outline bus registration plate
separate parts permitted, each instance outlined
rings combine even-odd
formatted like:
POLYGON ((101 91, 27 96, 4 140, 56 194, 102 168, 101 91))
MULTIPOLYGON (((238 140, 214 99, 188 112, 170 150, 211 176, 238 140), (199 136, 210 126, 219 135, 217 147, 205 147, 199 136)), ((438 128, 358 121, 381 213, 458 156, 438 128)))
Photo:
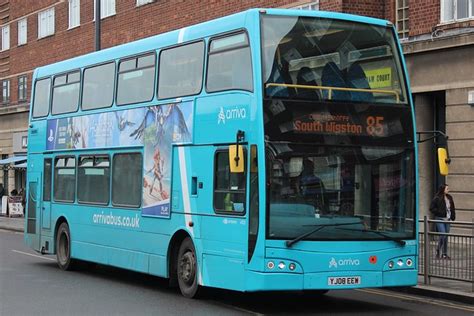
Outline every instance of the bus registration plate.
POLYGON ((351 276, 349 277, 328 277, 328 286, 334 286, 353 285, 360 285, 361 283, 361 277, 359 276, 351 276))

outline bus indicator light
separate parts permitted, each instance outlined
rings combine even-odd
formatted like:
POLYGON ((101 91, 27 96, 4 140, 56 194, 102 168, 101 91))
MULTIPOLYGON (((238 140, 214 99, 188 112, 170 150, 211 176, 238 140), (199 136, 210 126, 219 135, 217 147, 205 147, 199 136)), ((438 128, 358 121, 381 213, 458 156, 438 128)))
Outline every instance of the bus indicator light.
POLYGON ((267 263, 267 268, 271 270, 273 269, 275 265, 274 262, 270 261, 267 263))
POLYGON ((391 261, 388 263, 388 266, 391 270, 394 266, 394 263, 395 262, 391 261))
POLYGON ((296 268, 296 264, 294 263, 290 263, 289 265, 289 269, 290 271, 294 271, 296 268))
POLYGON ((411 260, 410 258, 406 260, 406 265, 409 267, 411 267, 413 264, 412 258, 411 260))
POLYGON ((372 264, 376 264, 377 262, 377 256, 370 256, 369 258, 369 262, 372 264))

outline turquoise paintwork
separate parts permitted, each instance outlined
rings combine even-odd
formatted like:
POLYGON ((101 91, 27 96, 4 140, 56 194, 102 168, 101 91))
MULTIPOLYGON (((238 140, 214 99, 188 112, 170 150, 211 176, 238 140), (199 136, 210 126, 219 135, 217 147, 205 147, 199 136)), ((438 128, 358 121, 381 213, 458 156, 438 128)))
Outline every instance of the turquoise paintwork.
MULTIPOLYGON (((249 263, 248 258, 248 209, 242 217, 217 214, 213 210, 214 153, 235 142, 237 129, 244 130, 246 146, 253 144, 258 145, 259 186, 262 191, 265 187, 265 157, 263 133, 262 86, 261 73, 259 8, 230 16, 82 56, 37 69, 34 74, 34 80, 108 61, 151 51, 159 53, 161 49, 178 44, 180 38, 184 42, 202 39, 207 43, 213 35, 245 29, 249 35, 253 67, 254 92, 236 91, 208 94, 204 88, 199 95, 179 99, 157 100, 156 95, 152 101, 140 104, 81 112, 73 115, 86 115, 156 105, 191 101, 194 108, 194 126, 191 144, 172 146, 171 213, 170 218, 160 218, 141 215, 141 209, 116 208, 111 205, 96 206, 43 201, 43 159, 65 154, 104 153, 111 155, 118 152, 144 152, 143 146, 125 148, 67 151, 53 151, 46 153, 47 119, 30 119, 28 155, 28 184, 36 184, 36 234, 25 234, 25 244, 38 251, 54 254, 56 230, 60 221, 65 220, 69 224, 72 242, 72 257, 165 277, 169 277, 170 242, 175 235, 184 233, 191 237, 196 248, 199 271, 198 281, 202 285, 243 291, 316 289, 335 288, 328 286, 328 277, 359 276, 363 282, 359 285, 341 285, 336 288, 376 287, 414 285, 417 280, 418 240, 409 241, 404 248, 391 241, 331 242, 300 241, 288 249, 282 240, 265 240, 265 195, 260 194, 259 229, 255 250, 249 263), (412 267, 386 268, 389 261, 413 259, 412 267), (135 225, 129 226, 107 224, 119 219, 135 225), (203 184, 193 193, 192 178, 203 184), (371 256, 377 256, 376 264, 369 262, 371 256), (333 259, 338 263, 338 268, 329 265, 333 259), (268 269, 269 262, 275 263, 275 268, 268 269), (295 270, 288 269, 291 263, 295 264, 295 270)), ((317 11, 267 9, 266 14, 321 17, 387 26, 387 21, 359 16, 317 11)), ((404 75, 408 83, 405 62, 400 52, 404 75)), ((71 114, 62 114, 53 118, 71 117, 71 114)), ((410 106, 414 109, 410 95, 410 106)), ((28 206, 34 202, 29 198, 28 206)))

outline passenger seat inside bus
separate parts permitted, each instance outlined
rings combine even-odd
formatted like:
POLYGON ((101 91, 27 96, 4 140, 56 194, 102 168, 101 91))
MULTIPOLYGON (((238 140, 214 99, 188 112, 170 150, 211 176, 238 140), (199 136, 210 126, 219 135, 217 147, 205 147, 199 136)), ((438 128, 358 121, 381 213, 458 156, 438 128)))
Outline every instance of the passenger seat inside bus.
MULTIPOLYGON (((314 72, 308 67, 303 67, 299 69, 296 77, 297 85, 314 86, 318 86, 315 76, 314 72)), ((316 89, 308 88, 298 88, 298 92, 297 94, 298 98, 308 99, 313 100, 320 100, 320 96, 319 91, 315 88, 316 89)))
MULTIPOLYGON (((367 78, 362 68, 358 63, 353 63, 350 67, 347 73, 347 83, 348 87, 359 89, 371 89, 367 78)), ((351 91, 352 101, 373 102, 373 93, 359 92, 351 91)))
MULTIPOLYGON (((324 67, 322 71, 321 82, 322 80, 322 86, 329 87, 335 87, 346 88, 347 86, 346 81, 342 72, 337 65, 333 62, 328 62, 324 67)), ((344 91, 332 90, 331 100, 351 100, 351 93, 348 91, 344 91)), ((329 90, 323 90, 323 98, 329 101, 329 90)))

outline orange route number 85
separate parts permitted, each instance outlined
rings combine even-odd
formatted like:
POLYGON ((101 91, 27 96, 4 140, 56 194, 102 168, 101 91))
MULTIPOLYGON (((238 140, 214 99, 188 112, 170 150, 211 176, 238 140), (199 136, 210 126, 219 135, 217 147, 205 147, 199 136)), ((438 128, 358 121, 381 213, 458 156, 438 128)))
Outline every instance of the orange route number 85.
POLYGON ((382 124, 384 117, 382 116, 368 116, 366 121, 367 123, 367 129, 366 127, 367 133, 371 136, 383 136, 384 134, 384 128, 382 124))

